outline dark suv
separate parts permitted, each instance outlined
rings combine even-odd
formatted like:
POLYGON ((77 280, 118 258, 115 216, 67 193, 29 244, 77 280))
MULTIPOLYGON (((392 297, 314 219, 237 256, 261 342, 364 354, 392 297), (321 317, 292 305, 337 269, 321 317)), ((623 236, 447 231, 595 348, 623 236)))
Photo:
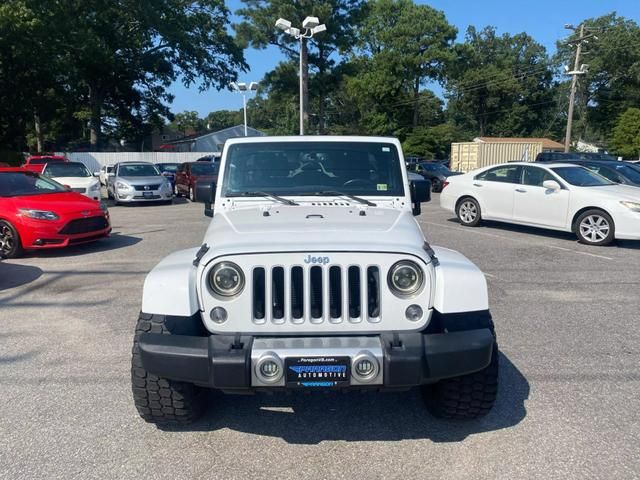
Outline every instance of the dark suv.
POLYGON ((633 186, 640 187, 640 166, 638 166, 619 161, 606 161, 576 160, 568 160, 564 162, 584 167, 602 176, 615 183, 633 186))

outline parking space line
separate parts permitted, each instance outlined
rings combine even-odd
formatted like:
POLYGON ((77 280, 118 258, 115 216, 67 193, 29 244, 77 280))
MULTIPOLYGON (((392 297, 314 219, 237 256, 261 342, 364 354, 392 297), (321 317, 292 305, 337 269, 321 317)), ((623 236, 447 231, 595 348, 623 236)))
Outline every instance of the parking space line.
MULTIPOLYGON (((590 256, 607 260, 613 260, 613 258, 602 255, 579 251, 563 247, 535 243, 538 246, 561 250, 577 254, 590 256)), ((523 242, 531 245, 531 242, 527 240, 516 238, 512 238, 480 231, 469 229, 469 233, 497 238, 504 240, 508 240, 516 242, 523 242)), ((425 221, 421 223, 460 231, 460 227, 425 221)))

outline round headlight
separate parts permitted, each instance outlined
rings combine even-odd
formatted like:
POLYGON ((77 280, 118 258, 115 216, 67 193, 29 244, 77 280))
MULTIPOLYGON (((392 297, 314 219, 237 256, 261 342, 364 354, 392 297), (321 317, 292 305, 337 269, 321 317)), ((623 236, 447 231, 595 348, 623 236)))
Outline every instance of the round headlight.
POLYGON ((398 262, 391 267, 388 276, 388 284, 393 293, 398 296, 409 296, 417 292, 422 288, 424 280, 424 275, 422 270, 416 263, 407 260, 398 262))
POLYGON ((245 281, 243 273, 239 266, 230 262, 221 262, 214 265, 209 274, 209 284, 213 292, 216 294, 227 297, 239 294, 244 288, 245 281))

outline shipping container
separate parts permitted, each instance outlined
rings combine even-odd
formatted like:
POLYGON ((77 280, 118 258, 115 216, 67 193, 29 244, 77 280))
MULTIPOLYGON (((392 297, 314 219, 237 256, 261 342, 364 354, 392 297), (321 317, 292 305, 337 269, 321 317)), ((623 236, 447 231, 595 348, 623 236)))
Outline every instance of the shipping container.
POLYGON ((467 172, 479 168, 496 164, 514 161, 534 161, 537 154, 542 151, 542 142, 522 142, 513 143, 499 142, 491 143, 469 142, 459 142, 451 144, 451 154, 450 169, 456 171, 467 172))

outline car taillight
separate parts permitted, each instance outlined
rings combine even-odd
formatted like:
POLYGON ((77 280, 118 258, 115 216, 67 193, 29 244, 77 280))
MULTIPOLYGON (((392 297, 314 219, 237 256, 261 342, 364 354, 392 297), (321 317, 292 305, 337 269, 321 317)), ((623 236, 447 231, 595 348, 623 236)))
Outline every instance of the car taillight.
POLYGON ((450 182, 449 182, 445 180, 446 181, 443 181, 442 185, 442 189, 443 189, 448 186, 450 182))

